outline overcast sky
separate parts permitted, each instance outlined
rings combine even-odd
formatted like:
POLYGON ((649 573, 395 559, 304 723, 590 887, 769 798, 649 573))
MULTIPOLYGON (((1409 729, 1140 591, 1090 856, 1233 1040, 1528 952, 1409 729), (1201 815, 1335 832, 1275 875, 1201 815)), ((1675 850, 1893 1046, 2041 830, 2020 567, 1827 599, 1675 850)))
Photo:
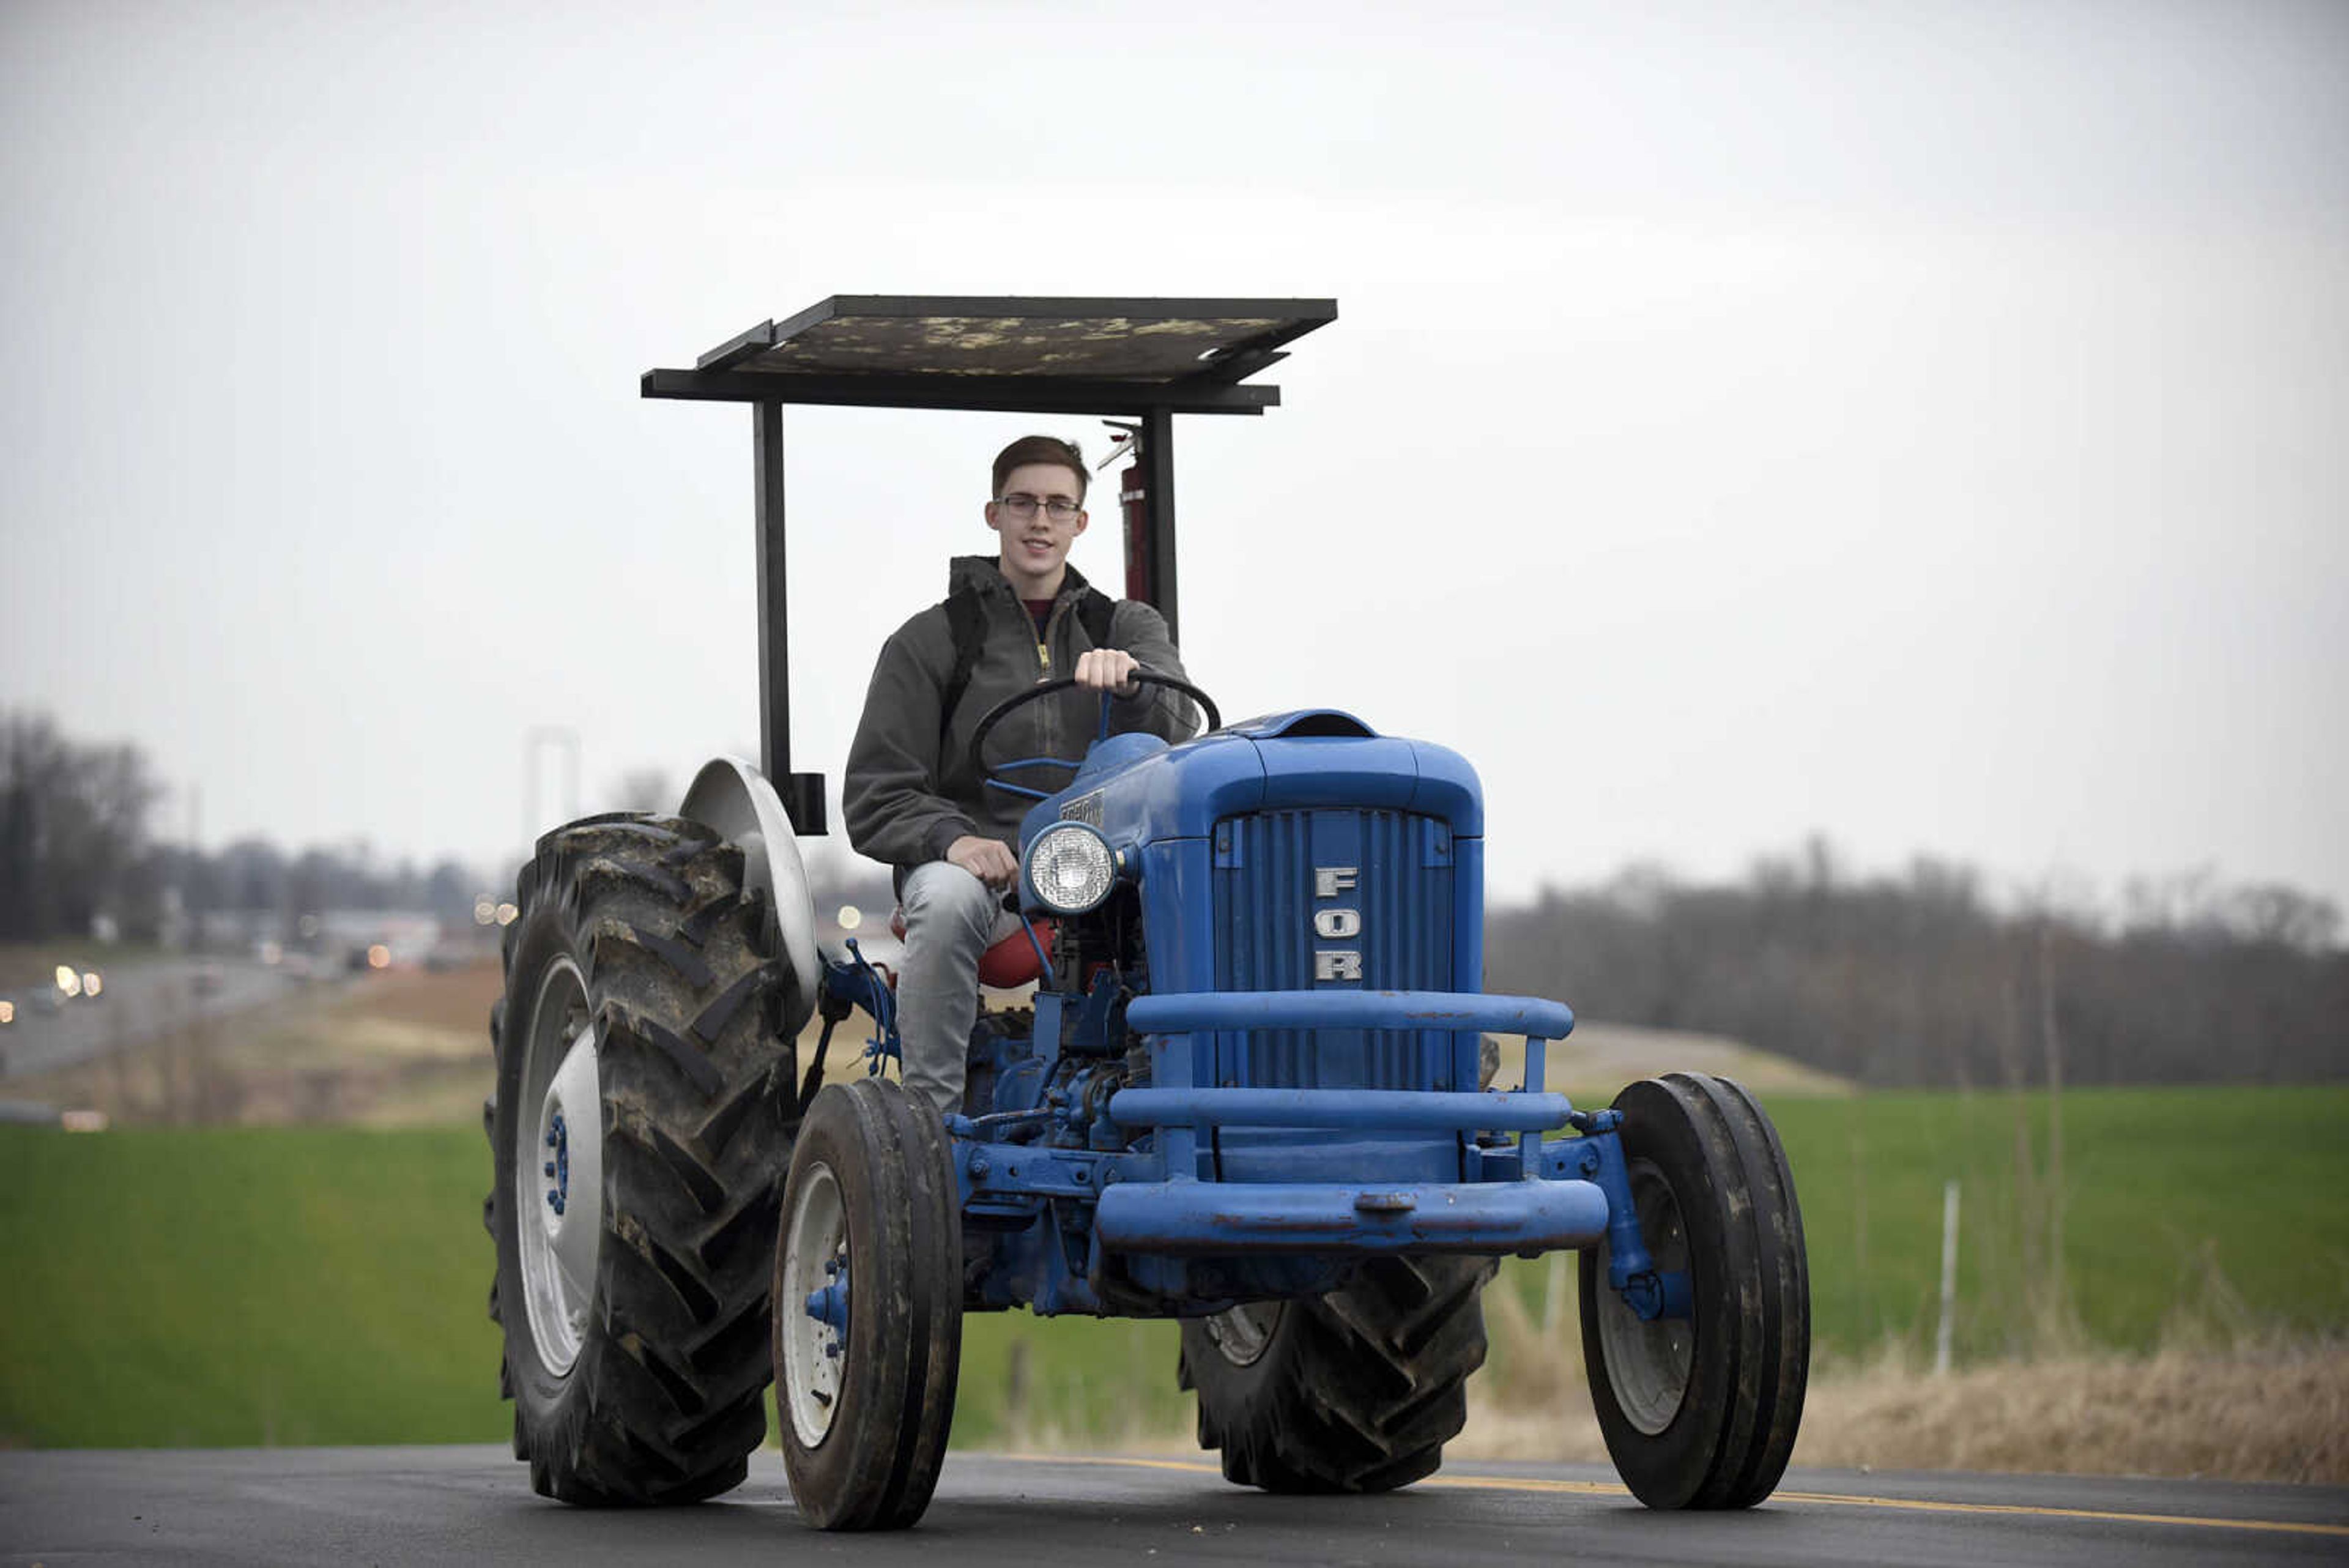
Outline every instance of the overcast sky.
MULTIPOLYGON (((591 810, 634 768, 691 769, 758 739, 748 412, 637 399, 636 377, 838 292, 1335 296, 1341 315, 1275 371, 1282 409, 1178 426, 1185 658, 1232 715, 1322 703, 1464 752, 1485 779, 1495 894, 1598 878, 1637 857, 1710 877, 1822 830, 1867 869, 1938 853, 2022 884, 2061 871, 2110 893, 2127 875, 2198 867, 2349 895, 2349 5, 2328 3, 1236 5, 12 4, 0 8, 0 706, 52 711, 77 738, 135 740, 175 790, 162 826, 215 846, 245 834, 495 865, 564 803, 523 799, 526 733, 574 729, 591 810)), ((1031 428, 1102 444, 1089 421, 799 410, 788 414, 796 763, 837 777, 880 639, 944 589, 947 556, 990 546, 980 514, 991 452, 1031 428)), ((1114 584, 1117 527, 1104 505, 1073 560, 1114 584)))

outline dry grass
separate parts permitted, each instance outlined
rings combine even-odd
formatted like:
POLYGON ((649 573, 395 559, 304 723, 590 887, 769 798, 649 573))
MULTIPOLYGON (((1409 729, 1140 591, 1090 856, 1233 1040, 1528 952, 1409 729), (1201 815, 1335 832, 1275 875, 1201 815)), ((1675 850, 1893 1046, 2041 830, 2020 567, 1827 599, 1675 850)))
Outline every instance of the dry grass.
MULTIPOLYGON (((1666 1070, 1703 1072, 1733 1078, 1767 1099, 1789 1096, 1847 1096, 1857 1091, 1850 1080, 1719 1036, 1593 1021, 1578 1021, 1571 1036, 1547 1044, 1543 1054, 1547 1086, 1567 1093, 1579 1104, 1604 1105, 1625 1085, 1666 1070)), ((1524 1042, 1513 1037, 1499 1040, 1500 1063, 1495 1081, 1508 1086, 1522 1082, 1524 1042)))
POLYGON ((2338 1484, 2349 1483, 2349 1344, 2321 1342, 2256 1344, 2220 1353, 2167 1347, 2146 1358, 2078 1355, 2059 1360, 1977 1367, 1938 1378, 1900 1369, 1829 1378, 1815 1391, 1795 1460, 1806 1465, 2173 1476, 2338 1484))
POLYGON ((125 1125, 268 1126, 337 1123, 376 1126, 416 1126, 474 1120, 492 1083, 486 1019, 500 989, 500 971, 493 961, 441 972, 405 971, 324 985, 228 1018, 194 1018, 154 1039, 58 1072, 11 1080, 12 1096, 57 1106, 98 1109, 125 1125))
MULTIPOLYGON (((2133 1356, 2075 1347, 2029 1360, 1962 1368, 1941 1377, 1919 1369, 1907 1347, 1890 1344, 1872 1364, 1815 1367, 1793 1463, 1807 1467, 2187 1477, 2349 1485, 2349 1340, 2265 1334, 2251 1327, 2233 1302, 2205 1300, 2180 1313, 2152 1355, 2133 1356)), ((1491 1291, 1485 1298, 1495 1361, 1506 1376, 1481 1375, 1471 1386, 1469 1426, 1446 1451, 1461 1458, 1607 1462, 1581 1372, 1578 1328, 1569 1298, 1561 1322, 1544 1326, 1510 1291, 1491 1291)))
POLYGON ((366 980, 354 1009, 360 1014, 450 1032, 486 1044, 489 1013, 502 990, 502 971, 494 956, 445 971, 396 971, 366 980))
MULTIPOLYGON (((9 1097, 67 1107, 98 1109, 119 1125, 230 1126, 354 1125, 382 1127, 478 1124, 482 1102, 494 1085, 487 1019, 503 987, 501 965, 488 960, 445 971, 400 971, 326 984, 224 1019, 194 1018, 156 1038, 60 1071, 10 1080, 9 1097)), ((859 1013, 837 1030, 827 1060, 827 1083, 863 1075, 862 1040, 871 1028, 859 1013)), ((820 1024, 812 1020, 802 1039, 802 1061, 809 1060, 820 1024)))
MULTIPOLYGON (((2163 1476, 2349 1485, 2349 1346, 2331 1341, 2208 1354, 2165 1350, 2149 1357, 2089 1356, 1965 1369, 1939 1378, 1898 1366, 1830 1372, 1812 1383, 1793 1463, 1812 1467, 2163 1476)), ((1571 1395, 1547 1409, 1526 1409, 1511 1392, 1502 1404, 1491 1385, 1472 1386, 1470 1425, 1447 1451, 1460 1457, 1599 1461, 1607 1458, 1585 1391, 1578 1382, 1571 1395)))

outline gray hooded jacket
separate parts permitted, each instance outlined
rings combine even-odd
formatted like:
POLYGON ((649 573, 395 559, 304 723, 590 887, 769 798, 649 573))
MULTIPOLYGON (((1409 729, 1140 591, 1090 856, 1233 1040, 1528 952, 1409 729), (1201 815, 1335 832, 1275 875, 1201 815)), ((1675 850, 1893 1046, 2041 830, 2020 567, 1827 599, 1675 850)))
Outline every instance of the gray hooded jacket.
MULTIPOLYGON (((985 634, 980 654, 940 744, 940 711, 956 660, 952 629, 944 602, 915 615, 886 640, 877 661, 846 767, 843 814, 852 846, 864 856, 904 869, 942 858, 954 840, 969 834, 998 838, 1017 850, 1019 826, 1032 800, 985 786, 968 763, 968 743, 981 719, 999 702, 1044 680, 1071 674, 1078 655, 1093 646, 1076 611, 1088 585, 1073 567, 1068 568, 1040 647, 1032 620, 993 556, 961 556, 950 562, 949 595, 974 591, 983 606, 985 634)), ((1072 689, 1015 711, 989 738, 988 757, 998 763, 1035 756, 1081 758, 1098 727, 1099 697, 1072 689)), ((1109 645, 1127 651, 1148 670, 1183 679, 1183 669, 1160 612, 1138 600, 1118 600, 1110 624, 1109 645)), ((1119 732, 1145 730, 1173 741, 1187 737, 1196 726, 1190 701, 1164 688, 1144 687, 1133 697, 1112 702, 1112 727, 1119 732)), ((999 776, 1031 788, 1057 789, 1071 776, 1065 769, 1036 768, 999 776)))

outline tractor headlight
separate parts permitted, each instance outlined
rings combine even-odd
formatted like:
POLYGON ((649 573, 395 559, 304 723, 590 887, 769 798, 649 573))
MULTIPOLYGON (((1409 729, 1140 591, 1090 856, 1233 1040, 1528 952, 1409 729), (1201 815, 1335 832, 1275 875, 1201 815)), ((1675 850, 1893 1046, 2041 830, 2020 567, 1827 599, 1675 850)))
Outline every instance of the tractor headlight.
POLYGON ((1095 908, 1106 898, 1115 879, 1115 857, 1100 831, 1083 822, 1063 821, 1048 827, 1030 841, 1023 857, 1023 878, 1035 901, 1059 915, 1076 915, 1095 908))

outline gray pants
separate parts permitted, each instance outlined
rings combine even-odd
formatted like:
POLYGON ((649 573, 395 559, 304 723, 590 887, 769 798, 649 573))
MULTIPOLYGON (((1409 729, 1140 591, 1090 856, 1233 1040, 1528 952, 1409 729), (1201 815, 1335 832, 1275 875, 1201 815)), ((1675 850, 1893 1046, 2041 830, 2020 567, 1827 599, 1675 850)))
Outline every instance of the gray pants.
POLYGON ((978 1011, 978 963, 988 945, 1020 929, 1019 917, 1002 909, 1000 894, 961 867, 947 861, 933 861, 908 874, 899 899, 907 927, 897 989, 897 1016, 905 1085, 933 1101, 943 1114, 958 1114, 962 1108, 967 1050, 978 1011))

